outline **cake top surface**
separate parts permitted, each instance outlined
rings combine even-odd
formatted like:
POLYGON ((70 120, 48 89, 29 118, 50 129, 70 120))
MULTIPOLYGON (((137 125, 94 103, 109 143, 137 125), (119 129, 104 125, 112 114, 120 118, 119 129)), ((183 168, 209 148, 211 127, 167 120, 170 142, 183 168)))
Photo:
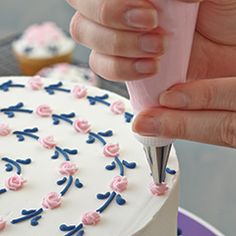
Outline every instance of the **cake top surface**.
POLYGON ((151 185, 152 180, 142 147, 133 137, 130 124, 132 117, 130 106, 127 100, 110 92, 92 87, 46 79, 37 76, 35 77, 1 77, 0 82, 0 196, 1 200, 0 209, 0 232, 2 236, 29 235, 89 235, 132 235, 144 227, 162 207, 170 195, 173 186, 178 176, 178 162, 173 149, 168 164, 166 184, 158 187, 151 185))
POLYGON ((20 38, 13 42, 13 49, 16 53, 32 59, 35 58, 35 59, 48 58, 52 57, 66 54, 71 53, 75 46, 75 44, 72 39, 63 32, 55 23, 51 22, 45 22, 41 24, 35 24, 28 27, 24 32, 20 38))

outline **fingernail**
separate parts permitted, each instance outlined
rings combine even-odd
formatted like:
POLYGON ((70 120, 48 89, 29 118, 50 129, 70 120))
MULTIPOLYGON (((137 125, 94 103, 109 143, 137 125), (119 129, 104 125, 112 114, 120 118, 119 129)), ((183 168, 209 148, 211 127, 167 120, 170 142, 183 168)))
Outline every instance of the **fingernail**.
POLYGON ((142 135, 153 135, 157 136, 160 134, 161 128, 160 121, 155 118, 151 116, 144 115, 140 115, 138 116, 137 116, 133 123, 133 131, 142 135))
POLYGON ((167 91, 163 93, 162 93, 159 98, 159 103, 163 106, 165 106, 173 108, 183 108, 187 106, 188 102, 188 98, 184 93, 177 91, 167 91))
POLYGON ((134 67, 137 73, 138 72, 140 74, 152 74, 157 73, 158 69, 158 63, 159 65, 158 61, 152 60, 147 60, 149 59, 144 60, 140 59, 142 60, 138 60, 134 63, 134 67))
POLYGON ((141 50, 143 50, 145 52, 154 53, 158 53, 163 54, 167 46, 167 38, 165 37, 159 36, 161 35, 145 34, 147 35, 142 35, 140 38, 140 44, 141 50))
POLYGON ((125 13, 125 20, 127 25, 132 27, 139 28, 156 28, 158 25, 158 20, 157 11, 153 9, 143 9, 135 8, 130 10, 125 13))

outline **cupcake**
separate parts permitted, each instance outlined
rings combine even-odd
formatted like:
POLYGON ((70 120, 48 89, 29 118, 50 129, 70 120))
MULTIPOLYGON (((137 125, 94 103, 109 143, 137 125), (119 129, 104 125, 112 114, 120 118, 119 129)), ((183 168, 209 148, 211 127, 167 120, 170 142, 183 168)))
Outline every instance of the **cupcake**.
POLYGON ((71 62, 72 58, 72 54, 75 44, 72 39, 65 35, 65 33, 52 22, 45 22, 45 23, 33 25, 26 29, 22 36, 18 40, 14 41, 12 47, 15 55, 23 74, 28 75, 33 75, 43 68, 51 65, 56 63, 65 62, 71 62))
POLYGON ((37 74, 43 77, 49 78, 53 78, 61 80, 65 80, 78 83, 84 84, 86 85, 99 86, 99 79, 96 75, 90 68, 74 65, 67 63, 59 63, 49 67, 47 67, 40 70, 37 74))

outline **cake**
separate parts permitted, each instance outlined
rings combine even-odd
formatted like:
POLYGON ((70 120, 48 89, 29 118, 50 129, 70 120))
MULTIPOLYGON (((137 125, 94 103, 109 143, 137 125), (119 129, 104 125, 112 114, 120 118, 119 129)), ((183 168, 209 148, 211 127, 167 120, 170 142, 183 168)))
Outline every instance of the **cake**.
POLYGON ((59 63, 52 66, 41 69, 37 74, 43 77, 57 79, 63 81, 65 80, 73 82, 81 83, 94 86, 98 86, 99 83, 98 78, 94 72, 89 68, 81 66, 79 66, 67 63, 59 63))
POLYGON ((12 45, 13 51, 18 62, 21 70, 24 75, 33 75, 37 72, 44 67, 63 62, 68 62, 68 63, 72 61, 72 53, 74 49, 75 45, 72 39, 63 32, 55 23, 51 22, 43 22, 45 23, 32 25, 25 30, 21 37, 14 41, 12 45))
POLYGON ((61 82, 37 76, 33 77, 0 77, 0 215, 0 236, 60 235, 117 236, 177 236, 177 217, 179 178, 179 170, 177 158, 173 148, 168 163, 166 182, 159 185, 153 183, 148 164, 145 158, 142 146, 132 135, 131 128, 132 114, 129 101, 113 93, 93 87, 86 87, 66 81, 61 82))

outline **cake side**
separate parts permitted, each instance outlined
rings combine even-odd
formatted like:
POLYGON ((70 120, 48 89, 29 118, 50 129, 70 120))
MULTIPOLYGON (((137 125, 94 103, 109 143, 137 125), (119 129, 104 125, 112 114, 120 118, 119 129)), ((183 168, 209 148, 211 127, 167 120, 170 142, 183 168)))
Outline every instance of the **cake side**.
POLYGON ((131 127, 129 122, 132 118, 129 102, 122 97, 100 89, 88 87, 85 95, 83 89, 68 82, 59 83, 55 80, 42 79, 41 83, 33 83, 37 89, 33 91, 30 77, 6 77, 1 79, 0 88, 0 123, 8 124, 11 131, 8 135, 0 137, 1 148, 0 153, 0 190, 6 188, 6 192, 1 194, 0 217, 4 218, 7 222, 6 228, 0 233, 4 236, 17 235, 23 232, 27 235, 73 235, 77 233, 89 235, 148 235, 155 230, 156 235, 162 235, 171 236, 176 224, 178 178, 178 162, 173 151, 168 165, 167 183, 169 187, 167 194, 159 197, 152 195, 148 187, 152 179, 141 145, 137 142, 130 131, 131 127), (14 160, 21 159, 25 161, 30 158, 32 163, 20 164, 23 179, 27 181, 19 191, 10 190, 4 183, 12 176, 16 169, 11 170, 4 156, 14 160), (14 224, 10 223, 14 220, 21 218, 22 209, 29 210, 42 210, 40 219, 34 221, 32 226, 31 219, 14 224), (60 193, 64 191, 63 197, 57 195, 58 205, 53 209, 49 209, 49 202, 44 199, 51 192, 60 193), (97 225, 86 225, 85 212, 99 212, 99 218, 95 213, 92 218, 97 225), (61 150, 65 150, 72 164, 69 169, 73 172, 65 172, 64 160, 61 150), (52 148, 44 148, 48 140, 42 140, 49 135, 53 135, 55 143, 51 142, 52 148), (42 104, 47 105, 50 109, 41 109, 41 114, 50 114, 44 117, 40 116, 37 109, 42 104), (170 223, 167 228, 155 227, 159 223, 166 222, 167 214, 170 223), (82 125, 76 121, 81 119, 87 120, 82 125), (74 225, 78 230, 73 234, 69 234, 73 229, 74 225), (122 184, 117 184, 117 175, 122 184), (78 229, 83 220, 83 227, 78 229), (108 148, 107 144, 113 144, 108 148))

